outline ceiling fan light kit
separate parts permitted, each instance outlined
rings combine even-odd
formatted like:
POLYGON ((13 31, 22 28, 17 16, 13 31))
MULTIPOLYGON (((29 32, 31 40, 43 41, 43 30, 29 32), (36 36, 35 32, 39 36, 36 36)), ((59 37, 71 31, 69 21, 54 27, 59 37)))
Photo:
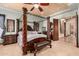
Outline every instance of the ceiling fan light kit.
POLYGON ((40 6, 38 4, 34 4, 34 7, 37 8, 40 6))
POLYGON ((35 9, 40 9, 38 10, 42 13, 41 14, 45 13, 42 11, 44 11, 42 7, 40 6, 49 6, 49 3, 24 3, 26 4, 33 5, 33 6, 30 11, 33 11, 35 9))

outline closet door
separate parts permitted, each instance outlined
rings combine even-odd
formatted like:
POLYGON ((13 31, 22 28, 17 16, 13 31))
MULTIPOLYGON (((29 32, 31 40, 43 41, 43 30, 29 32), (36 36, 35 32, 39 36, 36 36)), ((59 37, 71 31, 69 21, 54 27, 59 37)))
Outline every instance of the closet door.
POLYGON ((58 19, 53 19, 53 23, 54 27, 53 32, 53 39, 54 41, 59 40, 59 36, 58 33, 59 35, 58 30, 58 19))

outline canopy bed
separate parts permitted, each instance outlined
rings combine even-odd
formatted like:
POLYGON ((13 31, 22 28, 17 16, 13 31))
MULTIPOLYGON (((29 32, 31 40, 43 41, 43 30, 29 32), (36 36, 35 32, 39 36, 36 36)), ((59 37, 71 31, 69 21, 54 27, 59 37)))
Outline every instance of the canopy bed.
POLYGON ((50 19, 49 21, 50 17, 47 17, 47 27, 48 31, 47 32, 47 36, 43 34, 38 34, 37 32, 33 31, 33 29, 28 25, 27 24, 27 12, 28 12, 26 8, 23 8, 23 17, 22 24, 22 28, 19 32, 18 35, 19 33, 18 38, 18 42, 21 47, 22 47, 23 55, 26 55, 28 50, 30 50, 30 52, 34 52, 34 56, 36 56, 37 51, 41 50, 39 49, 48 45, 49 45, 51 49, 51 45, 50 34, 50 19))

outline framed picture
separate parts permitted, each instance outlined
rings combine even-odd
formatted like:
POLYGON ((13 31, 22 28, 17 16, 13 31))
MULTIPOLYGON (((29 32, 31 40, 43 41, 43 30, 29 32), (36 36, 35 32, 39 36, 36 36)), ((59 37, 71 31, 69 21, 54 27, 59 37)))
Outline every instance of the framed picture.
POLYGON ((15 20, 9 19, 7 19, 7 32, 15 32, 15 20))

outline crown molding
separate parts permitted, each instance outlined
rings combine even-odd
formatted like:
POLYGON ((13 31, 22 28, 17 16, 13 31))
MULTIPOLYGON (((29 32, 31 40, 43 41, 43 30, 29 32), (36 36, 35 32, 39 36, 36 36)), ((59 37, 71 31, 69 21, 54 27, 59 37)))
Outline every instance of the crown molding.
MULTIPOLYGON (((0 7, 2 10, 6 10, 14 13, 18 13, 22 15, 24 13, 22 11, 18 10, 10 9, 12 8, 2 7, 0 5, 0 7)), ((29 14, 35 16, 42 18, 46 18, 44 16, 38 15, 28 12, 27 14, 29 14)))
POLYGON ((50 17, 54 17, 58 15, 64 14, 72 11, 76 11, 77 13, 78 9, 79 8, 75 8, 73 9, 68 9, 61 11, 55 13, 51 15, 50 16, 50 17))

